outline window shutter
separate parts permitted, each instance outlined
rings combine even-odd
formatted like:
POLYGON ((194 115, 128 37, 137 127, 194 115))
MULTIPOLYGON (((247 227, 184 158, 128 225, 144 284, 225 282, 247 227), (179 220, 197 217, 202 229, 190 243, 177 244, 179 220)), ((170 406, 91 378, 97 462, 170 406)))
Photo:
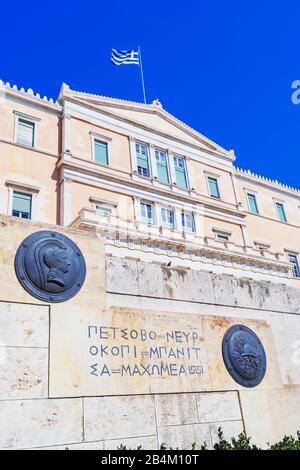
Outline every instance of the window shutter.
POLYGON ((220 198, 220 194, 219 189, 218 182, 215 178, 211 178, 209 177, 208 179, 210 191, 211 196, 213 197, 220 198))
POLYGON ((169 181, 168 173, 167 164, 166 162, 157 161, 157 172, 159 181, 166 183, 170 182, 169 181))
POLYGON ((29 214, 29 217, 31 214, 31 208, 32 196, 29 194, 21 193, 14 191, 13 196, 13 211, 16 211, 29 214))
POLYGON ((18 119, 17 139, 17 143, 33 147, 34 145, 34 123, 29 122, 22 119, 18 119))
POLYGON ((177 167, 175 168, 176 174, 176 181, 178 186, 183 188, 187 188, 187 184, 185 172, 185 170, 186 169, 177 167))
POLYGON ((98 164, 99 163, 107 165, 108 163, 108 152, 107 143, 96 140, 94 142, 94 150, 95 160, 98 164))
POLYGON ((174 156, 174 163, 176 178, 177 185, 182 188, 187 188, 187 182, 185 166, 185 160, 181 157, 174 156))
POLYGON ((283 204, 279 203, 276 203, 277 210, 280 221, 286 222, 287 220, 286 214, 285 211, 283 204))
POLYGON ((137 157, 137 163, 138 167, 140 167, 148 171, 148 157, 145 155, 138 154, 137 157))
POLYGON ((251 194, 248 194, 248 198, 249 202, 250 210, 252 213, 258 214, 258 208, 256 199, 255 195, 251 194))

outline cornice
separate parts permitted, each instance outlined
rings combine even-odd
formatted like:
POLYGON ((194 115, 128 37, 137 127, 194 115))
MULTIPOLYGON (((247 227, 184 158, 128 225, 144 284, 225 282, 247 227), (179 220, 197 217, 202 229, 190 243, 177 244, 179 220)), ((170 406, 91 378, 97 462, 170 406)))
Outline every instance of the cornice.
MULTIPOLYGON (((70 159, 66 160, 62 158, 57 162, 56 168, 60 170, 61 178, 65 178, 63 174, 64 170, 76 171, 79 179, 80 179, 80 174, 97 178, 97 182, 104 181, 110 183, 114 183, 127 189, 132 196, 133 189, 147 192, 152 194, 152 197, 159 196, 166 197, 182 203, 187 203, 190 205, 204 206, 207 211, 212 215, 222 214, 228 217, 232 217, 234 223, 244 224, 246 215, 245 213, 239 211, 233 207, 227 207, 222 204, 216 204, 216 201, 209 198, 191 196, 188 194, 173 193, 166 189, 150 186, 129 178, 125 180, 124 175, 119 176, 110 172, 105 172, 101 169, 88 167, 86 165, 77 163, 70 159)), ((87 182, 83 179, 82 183, 87 184, 87 182)))
POLYGON ((290 186, 280 182, 254 173, 250 170, 244 170, 237 167, 234 175, 239 178, 254 182, 254 183, 271 188, 284 193, 291 195, 300 199, 300 189, 294 188, 290 186))
POLYGON ((39 93, 35 93, 30 87, 26 92, 24 88, 18 88, 16 84, 12 85, 8 82, 4 82, 0 79, 0 92, 6 93, 7 95, 12 96, 18 99, 21 99, 27 102, 49 109, 58 113, 60 113, 62 109, 61 105, 56 101, 51 98, 46 97, 48 96, 41 97, 39 93))
POLYGON ((220 152, 222 156, 231 161, 235 160, 233 152, 227 150, 215 142, 194 129, 164 109, 159 101, 155 100, 150 104, 146 104, 137 102, 114 98, 73 90, 66 86, 65 85, 62 89, 58 99, 61 104, 64 99, 73 99, 77 101, 84 102, 88 99, 88 104, 96 108, 96 110, 98 105, 110 106, 114 108, 119 108, 131 110, 134 110, 145 113, 156 114, 177 127, 185 131, 189 135, 204 142, 212 151, 216 150, 220 152), (92 102, 97 100, 97 103, 92 102))

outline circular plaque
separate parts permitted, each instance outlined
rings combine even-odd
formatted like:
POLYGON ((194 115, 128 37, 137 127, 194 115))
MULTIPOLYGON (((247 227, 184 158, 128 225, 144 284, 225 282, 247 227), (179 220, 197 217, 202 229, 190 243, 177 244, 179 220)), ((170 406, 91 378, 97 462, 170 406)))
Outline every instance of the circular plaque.
POLYGON ((224 335, 222 347, 223 358, 226 368, 234 380, 245 387, 255 387, 263 380, 266 369, 266 356, 264 348, 258 336, 248 327, 241 325, 234 325, 224 335))
POLYGON ((39 231, 28 236, 18 248, 15 258, 15 268, 16 274, 20 282, 27 291, 32 295, 37 298, 47 302, 63 302, 68 300, 78 293, 84 283, 86 274, 86 267, 84 258, 78 246, 70 239, 61 233, 50 231, 39 231))

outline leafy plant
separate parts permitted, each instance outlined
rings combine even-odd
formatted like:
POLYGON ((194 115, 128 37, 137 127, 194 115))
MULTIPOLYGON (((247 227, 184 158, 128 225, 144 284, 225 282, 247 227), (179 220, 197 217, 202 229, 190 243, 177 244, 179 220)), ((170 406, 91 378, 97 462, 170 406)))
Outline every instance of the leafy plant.
POLYGON ((300 450, 300 431, 297 431, 297 439, 296 439, 292 436, 287 436, 285 435, 283 439, 279 442, 270 446, 269 449, 272 450, 300 450))
POLYGON ((226 441, 223 436, 222 428, 218 428, 218 433, 219 443, 214 444, 214 449, 217 450, 262 450, 257 447, 258 446, 253 445, 250 443, 251 439, 250 437, 248 438, 244 432, 240 433, 237 439, 233 438, 231 438, 231 442, 226 441))
MULTIPOLYGON (((251 443, 251 438, 249 437, 243 432, 239 434, 238 438, 231 438, 230 441, 225 440, 223 432, 221 428, 218 428, 218 434, 219 442, 214 445, 214 450, 222 451, 225 450, 251 450, 253 451, 262 450, 262 449, 251 443)), ((293 436, 289 436, 285 435, 282 440, 277 443, 270 445, 268 442, 268 446, 267 450, 300 450, 300 431, 297 431, 297 439, 293 436)), ((164 442, 159 449, 164 451, 171 450, 181 450, 179 449, 174 449, 170 447, 168 447, 164 442)), ((117 450, 140 450, 143 448, 140 446, 136 449, 128 449, 124 446, 121 445, 117 450)), ((206 442, 200 448, 200 450, 208 450, 206 442)), ((197 449, 197 444, 194 442, 191 447, 192 451, 193 450, 197 449)))

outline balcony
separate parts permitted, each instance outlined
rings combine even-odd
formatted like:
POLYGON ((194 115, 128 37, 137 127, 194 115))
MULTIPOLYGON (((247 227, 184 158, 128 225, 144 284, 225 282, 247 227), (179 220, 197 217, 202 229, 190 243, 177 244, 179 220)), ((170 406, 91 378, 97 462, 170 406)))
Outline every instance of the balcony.
POLYGON ((110 245, 142 251, 151 251, 159 255, 174 256, 210 264, 217 264, 224 267, 233 266, 246 271, 257 271, 263 274, 268 274, 286 278, 290 276, 290 265, 285 259, 284 254, 275 254, 268 251, 263 253, 257 247, 241 246, 228 241, 221 242, 212 237, 204 237, 197 234, 149 224, 139 221, 132 221, 111 215, 107 215, 98 212, 92 208, 83 208, 76 219, 72 222, 71 227, 98 233, 106 241, 106 245, 110 245))

